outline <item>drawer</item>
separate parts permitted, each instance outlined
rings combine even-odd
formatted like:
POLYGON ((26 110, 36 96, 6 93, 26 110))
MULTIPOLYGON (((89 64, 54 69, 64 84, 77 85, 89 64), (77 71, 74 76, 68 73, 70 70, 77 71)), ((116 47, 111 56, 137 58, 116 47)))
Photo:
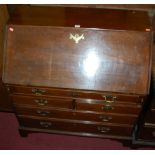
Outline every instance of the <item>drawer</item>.
POLYGON ((88 102, 81 100, 76 100, 77 105, 76 109, 78 110, 87 111, 94 111, 99 112, 112 113, 127 114, 135 114, 135 115, 139 113, 141 109, 141 107, 137 106, 131 106, 120 104, 115 103, 111 104, 110 103, 108 104, 104 104, 103 102, 93 101, 89 102, 88 100, 88 102))
POLYGON ((69 110, 49 108, 44 108, 30 107, 32 108, 26 107, 22 107, 18 106, 17 108, 16 106, 16 111, 18 115, 19 115, 38 116, 51 118, 66 119, 76 120, 87 121, 104 122, 115 123, 122 124, 126 124, 133 125, 136 120, 136 117, 132 115, 124 115, 114 114, 100 113, 82 112, 74 110, 69 110))
POLYGON ((19 117, 20 125, 22 126, 31 128, 35 128, 53 130, 62 131, 75 132, 79 132, 85 134, 83 133, 98 134, 104 134, 122 136, 131 136, 132 131, 132 127, 130 126, 125 125, 127 126, 114 125, 109 123, 110 124, 103 124, 95 123, 97 124, 91 123, 80 123, 76 121, 64 121, 57 119, 45 119, 38 117, 26 117, 21 116, 19 117))
POLYGON ((32 105, 39 107, 55 107, 64 108, 71 109, 72 107, 72 99, 63 99, 55 97, 50 98, 46 97, 32 96, 25 96, 17 95, 13 95, 12 97, 14 105, 17 106, 27 105, 28 106, 34 106, 32 105))
POLYGON ((74 109, 82 111, 91 111, 102 112, 111 113, 130 114, 138 114, 141 109, 139 106, 129 106, 124 104, 124 105, 116 103, 111 103, 105 104, 104 102, 97 100, 85 100, 87 99, 80 100, 76 99, 76 100, 64 98, 50 97, 29 96, 14 95, 12 95, 13 101, 13 102, 15 105, 16 106, 27 105, 42 107, 54 107, 63 108, 74 109))
POLYGON ((7 86, 7 87, 10 92, 10 93, 21 94, 41 95, 45 95, 65 97, 83 98, 92 99, 96 99, 109 101, 113 102, 114 101, 123 101, 128 102, 132 104, 140 103, 140 105, 143 101, 144 97, 142 96, 127 95, 112 93, 113 94, 99 92, 87 91, 80 91, 76 90, 62 89, 50 88, 32 87, 20 86, 16 86, 10 85, 12 86, 7 86))

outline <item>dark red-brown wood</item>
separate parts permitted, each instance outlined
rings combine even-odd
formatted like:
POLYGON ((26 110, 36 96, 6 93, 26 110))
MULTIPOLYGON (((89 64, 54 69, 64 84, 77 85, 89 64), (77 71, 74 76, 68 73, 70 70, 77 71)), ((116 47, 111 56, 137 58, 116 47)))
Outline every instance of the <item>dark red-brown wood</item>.
POLYGON ((151 64, 151 41, 152 37, 150 23, 147 12, 117 10, 58 7, 47 7, 43 14, 40 7, 27 7, 16 8, 12 15, 6 30, 6 38, 3 79, 7 89, 11 96, 20 126, 20 131, 25 130, 59 133, 65 133, 92 136, 97 135, 101 137, 107 136, 124 138, 131 137, 133 127, 135 123, 149 92, 151 64), (74 38, 82 38, 77 40, 74 38), (27 11, 31 8, 33 10, 27 11))
POLYGON ((21 96, 13 96, 13 103, 16 105, 22 106, 23 105, 31 106, 32 105, 40 106, 41 107, 46 106, 50 108, 51 107, 63 108, 72 109, 72 105, 73 99, 69 99, 54 97, 51 98, 47 97, 37 97, 21 96))
POLYGON ((135 11, 127 10, 116 10, 99 8, 97 9, 93 8, 89 8, 67 7, 51 7, 45 6, 47 7, 37 6, 28 6, 18 5, 11 10, 11 7, 10 10, 11 15, 10 22, 8 22, 12 24, 27 25, 44 25, 68 27, 73 27, 76 25, 81 25, 81 27, 86 28, 97 28, 110 29, 127 30, 131 30, 146 31, 146 29, 150 29, 151 25, 148 17, 148 13, 145 11, 139 11, 133 10, 135 11))
POLYGON ((59 97, 63 97, 87 99, 105 100, 105 96, 109 97, 111 97, 106 100, 112 100, 122 102, 125 104, 134 104, 141 105, 143 104, 145 100, 145 96, 143 95, 138 95, 134 94, 130 95, 131 94, 114 93, 110 92, 94 91, 87 91, 75 89, 66 89, 43 87, 24 86, 23 86, 15 85, 6 85, 8 91, 12 94, 19 95, 23 95, 27 94, 32 96, 36 96, 36 93, 32 91, 37 89, 43 92, 41 94, 37 94, 37 96, 46 97, 55 96, 59 97))
POLYGON ((22 26, 10 25, 6 28, 8 29, 5 56, 5 61, 3 79, 4 83, 25 85, 42 86, 65 88, 106 91, 139 94, 149 94, 150 69, 150 63, 151 56, 150 52, 151 42, 151 36, 149 32, 120 31, 100 30, 81 29, 71 28, 57 28, 45 26, 22 26), (75 34, 84 35, 85 39, 76 44, 73 40, 70 39, 70 34, 75 35, 75 34))
POLYGON ((105 113, 89 112, 65 109, 51 108, 43 106, 42 107, 25 105, 25 106, 22 105, 18 106, 20 105, 16 106, 16 110, 19 116, 20 115, 34 116, 43 117, 53 118, 64 119, 77 120, 95 122, 105 122, 121 124, 127 124, 132 125, 136 122, 137 118, 137 116, 135 115, 126 115, 128 114, 123 115, 114 113, 105 113))
POLYGON ((21 126, 29 127, 34 128, 55 130, 60 131, 67 131, 74 132, 85 133, 85 136, 87 133, 94 134, 100 134, 113 135, 126 136, 130 136, 132 131, 132 127, 128 125, 117 125, 105 123, 99 124, 101 123, 92 123, 84 122, 86 123, 81 123, 77 121, 67 121, 56 119, 43 119, 39 117, 34 117, 20 116, 19 119, 20 123, 21 121, 21 126))
POLYGON ((139 107, 126 106, 117 104, 95 104, 95 102, 91 104, 86 103, 82 102, 78 101, 80 102, 77 101, 77 110, 90 111, 104 112, 109 113, 107 112, 112 113, 128 114, 138 114, 140 112, 141 108, 139 107))

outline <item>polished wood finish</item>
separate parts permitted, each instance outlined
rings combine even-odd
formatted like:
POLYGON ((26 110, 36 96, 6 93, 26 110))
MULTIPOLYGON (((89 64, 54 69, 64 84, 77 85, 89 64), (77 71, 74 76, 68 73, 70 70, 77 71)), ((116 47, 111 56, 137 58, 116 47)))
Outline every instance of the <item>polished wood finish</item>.
POLYGON ((111 9, 115 9, 119 10, 117 9, 130 10, 134 10, 138 11, 136 10, 147 11, 153 11, 155 9, 155 5, 153 4, 49 4, 51 5, 47 4, 48 5, 44 4, 32 4, 32 6, 54 6, 65 7, 63 6, 70 7, 81 7, 85 8, 83 7, 90 8, 104 8, 111 9))
POLYGON ((13 103, 20 126, 20 134, 23 129, 26 136, 26 130, 39 132, 38 131, 53 133, 66 133, 78 135, 107 137, 131 138, 134 125, 136 124, 138 116, 142 110, 142 108, 146 101, 150 86, 151 56, 151 41, 152 37, 150 24, 147 12, 116 10, 76 8, 52 7, 51 12, 47 6, 45 13, 39 14, 42 8, 38 7, 29 7, 35 9, 31 12, 27 6, 26 8, 18 9, 13 13, 6 29, 6 36, 4 65, 3 80, 10 95, 13 103), (35 18, 38 13, 41 18, 35 18), (46 13, 49 15, 45 18, 46 13))
POLYGON ((58 130, 62 131, 79 132, 95 134, 106 134, 122 136, 129 136, 131 135, 132 127, 127 125, 124 125, 124 126, 105 123, 89 123, 87 122, 83 123, 76 121, 72 122, 74 121, 68 120, 69 121, 62 120, 64 121, 57 119, 48 119, 36 117, 31 117, 19 116, 19 121, 21 122, 21 126, 36 128, 45 129, 58 130), (122 131, 123 129, 123 133, 122 131))
POLYGON ((151 102, 150 106, 149 106, 145 109, 146 113, 143 113, 142 116, 141 122, 138 124, 135 136, 134 143, 139 144, 146 145, 150 145, 155 146, 155 100, 154 96, 155 88, 155 13, 154 16, 152 18, 153 36, 152 53, 152 84, 151 82, 152 87, 151 92, 151 102))
POLYGON ((72 109, 73 105, 73 101, 72 99, 68 99, 55 97, 50 98, 48 97, 34 97, 24 96, 20 96, 16 95, 18 96, 13 96, 13 101, 15 105, 25 105, 29 106, 31 105, 44 106, 53 107, 63 108, 72 109))
POLYGON ((72 28, 59 28, 35 26, 29 26, 9 25, 8 28, 5 57, 5 68, 3 76, 4 83, 26 85, 42 86, 77 89, 95 90, 106 91, 139 94, 149 94, 150 66, 150 61, 151 57, 150 50, 151 37, 149 32, 138 32, 99 30, 78 29, 72 28), (84 34, 85 39, 81 40, 79 44, 77 44, 72 40, 69 39, 71 33, 80 35, 84 34), (63 48, 66 52, 62 52, 63 48))
POLYGON ((104 112, 116 113, 127 114, 138 114, 140 112, 141 108, 139 107, 126 106, 117 104, 118 103, 114 104, 105 104, 101 103, 99 104, 95 104, 95 102, 91 104, 88 104, 85 102, 86 103, 82 102, 78 102, 77 100, 77 110, 91 111, 104 112))
POLYGON ((102 101, 87 99, 88 100, 66 98, 48 97, 36 97, 22 96, 14 95, 12 96, 14 104, 17 106, 27 105, 31 106, 35 105, 38 106, 46 106, 50 108, 51 107, 64 108, 80 110, 84 111, 88 111, 107 112, 120 113, 129 114, 137 114, 141 110, 141 106, 139 105, 134 105, 126 103, 119 102, 109 103, 105 102, 104 100, 102 101))
POLYGON ((11 17, 10 22, 11 24, 26 25, 31 25, 54 26, 69 27, 73 27, 76 25, 81 25, 82 28, 97 28, 108 29, 127 30, 131 30, 146 31, 146 29, 151 29, 150 22, 148 17, 148 13, 145 11, 119 10, 98 8, 98 9, 93 8, 89 8, 67 7, 48 7, 24 5, 17 5, 14 7, 10 7, 10 11, 11 17), (89 20, 92 19, 94 20, 89 20))
POLYGON ((13 111, 12 105, 11 103, 5 87, 4 88, 4 84, 2 82, 2 74, 3 58, 3 54, 4 40, 5 28, 6 22, 7 22, 9 17, 6 5, 0 5, 0 111, 13 111))
POLYGON ((112 101, 114 96, 114 102, 123 102, 123 104, 128 104, 141 105, 143 104, 145 100, 145 96, 144 95, 140 95, 132 94, 133 95, 128 94, 114 93, 110 92, 96 91, 89 91, 74 89, 66 89, 43 87, 24 86, 14 85, 8 85, 7 83, 6 87, 7 89, 11 94, 20 95, 29 94, 27 95, 35 96, 50 97, 50 96, 63 97, 75 98, 88 99, 103 100, 103 101, 105 100, 105 96, 107 97, 109 96, 108 100, 112 101), (35 94, 37 93, 33 91, 35 90, 39 90, 42 92, 35 94))
POLYGON ((102 112, 103 113, 92 112, 88 112, 75 110, 50 108, 45 106, 44 107, 40 106, 41 107, 35 106, 31 106, 27 105, 23 106, 23 105, 18 106, 20 105, 16 106, 16 110, 19 115, 35 116, 40 117, 56 118, 61 119, 79 120, 83 121, 98 122, 105 122, 121 124, 128 124, 128 125, 136 123, 137 115, 131 115, 127 114, 123 115, 123 114, 110 113, 106 113, 102 112))
POLYGON ((29 7, 29 8, 33 6, 37 7, 39 6, 44 7, 45 10, 47 6, 48 7, 54 7, 52 6, 59 7, 75 7, 82 8, 80 7, 85 8, 97 8, 108 9, 115 10, 113 9, 121 10, 119 9, 124 10, 128 10, 145 11, 154 11, 155 7, 155 5, 153 4, 36 4, 24 5, 17 5, 19 4, 15 5, 16 4, 12 5, 9 5, 8 3, 8 9, 11 14, 17 7, 21 7, 22 6, 23 8, 25 7, 29 7))

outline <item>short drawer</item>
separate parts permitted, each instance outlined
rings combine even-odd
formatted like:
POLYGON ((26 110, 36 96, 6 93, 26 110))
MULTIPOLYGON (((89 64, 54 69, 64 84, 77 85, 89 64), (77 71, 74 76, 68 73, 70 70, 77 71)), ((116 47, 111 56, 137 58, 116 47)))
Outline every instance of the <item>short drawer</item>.
POLYGON ((85 91, 66 89, 47 88, 37 87, 33 87, 19 86, 9 85, 11 86, 7 86, 7 87, 10 92, 10 93, 19 94, 23 94, 40 95, 45 95, 65 97, 83 98, 91 99, 95 99, 111 101, 111 102, 116 101, 123 101, 128 102, 132 104, 141 103, 143 102, 144 96, 132 95, 125 95, 117 93, 108 93, 92 91, 85 91))
POLYGON ((116 103, 110 104, 112 103, 107 104, 101 103, 103 102, 93 101, 89 103, 90 102, 86 102, 82 100, 77 100, 76 103, 77 101, 77 105, 76 109, 78 110, 89 111, 101 112, 110 113, 128 114, 135 114, 135 115, 139 113, 141 109, 141 107, 135 106, 130 106, 116 103))
POLYGON ((57 119, 43 119, 39 117, 21 117, 20 115, 19 119, 21 127, 22 126, 31 128, 35 128, 44 129, 61 131, 76 132, 84 133, 97 134, 115 135, 120 136, 131 136, 132 132, 132 127, 130 126, 123 126, 111 124, 103 124, 95 123, 97 124, 87 123, 82 123, 70 121, 64 121, 57 119))
POLYGON ((18 107, 20 106, 16 107, 16 111, 18 115, 19 115, 38 116, 51 118, 66 119, 77 120, 86 121, 105 122, 121 124, 126 124, 133 125, 135 122, 136 121, 136 117, 132 115, 122 115, 110 113, 111 114, 104 113, 100 113, 82 112, 74 110, 57 109, 49 108, 40 108, 34 107, 28 108, 30 107, 18 107))
POLYGON ((13 95, 12 97, 14 105, 16 106, 20 106, 24 105, 29 106, 46 107, 56 107, 63 108, 72 109, 72 99, 63 99, 55 97, 49 97, 51 98, 45 97, 29 96, 13 95))

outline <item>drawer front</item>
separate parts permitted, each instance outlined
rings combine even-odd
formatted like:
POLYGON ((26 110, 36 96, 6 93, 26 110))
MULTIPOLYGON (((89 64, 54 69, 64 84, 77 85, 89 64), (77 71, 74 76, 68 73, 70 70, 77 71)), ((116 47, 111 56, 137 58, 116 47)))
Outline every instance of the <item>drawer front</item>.
POLYGON ((44 129, 53 130, 63 131, 74 132, 86 133, 95 134, 104 134, 122 136, 131 136, 132 128, 133 127, 125 126, 111 125, 103 124, 105 125, 97 124, 88 124, 74 122, 68 121, 61 121, 57 119, 49 119, 51 120, 44 119, 37 117, 39 118, 29 117, 19 117, 20 125, 25 127, 34 128, 44 129))
POLYGON ((134 114, 134 115, 138 114, 141 109, 140 107, 136 106, 130 106, 118 104, 106 104, 103 102, 95 100, 78 100, 62 98, 50 97, 29 96, 14 95, 12 96, 15 106, 17 106, 26 105, 42 107, 54 107, 61 108, 74 109, 84 111, 91 111, 102 112, 111 113, 130 114, 134 114))
POLYGON ((30 106, 45 107, 45 106, 48 107, 55 107, 64 108, 71 109, 72 107, 72 100, 70 99, 63 99, 57 98, 39 97, 25 96, 13 95, 12 98, 13 98, 13 102, 15 105, 16 106, 20 106, 25 105, 30 106))
POLYGON ((141 109, 140 107, 132 106, 127 106, 116 104, 95 104, 95 101, 94 103, 90 103, 78 102, 77 105, 77 110, 90 111, 102 112, 111 113, 129 114, 135 114, 135 115, 139 113, 141 109))
POLYGON ((68 97, 81 98, 94 99, 105 100, 113 102, 116 101, 122 101, 129 102, 131 104, 135 104, 140 103, 140 105, 143 101, 144 96, 135 96, 129 95, 113 94, 115 93, 110 94, 98 92, 86 91, 69 90, 65 89, 56 89, 48 88, 32 87, 18 86, 14 86, 10 85, 12 86, 7 86, 7 87, 11 94, 12 93, 23 94, 40 95, 48 95, 53 96, 68 97))
POLYGON ((58 109, 42 108, 30 107, 32 108, 22 107, 16 107, 16 111, 18 115, 23 115, 43 117, 53 118, 64 119, 78 120, 85 121, 105 122, 114 123, 122 124, 126 124, 133 125, 136 120, 136 117, 129 115, 119 115, 115 114, 99 113, 91 113, 81 112, 73 110, 62 110, 58 109))

